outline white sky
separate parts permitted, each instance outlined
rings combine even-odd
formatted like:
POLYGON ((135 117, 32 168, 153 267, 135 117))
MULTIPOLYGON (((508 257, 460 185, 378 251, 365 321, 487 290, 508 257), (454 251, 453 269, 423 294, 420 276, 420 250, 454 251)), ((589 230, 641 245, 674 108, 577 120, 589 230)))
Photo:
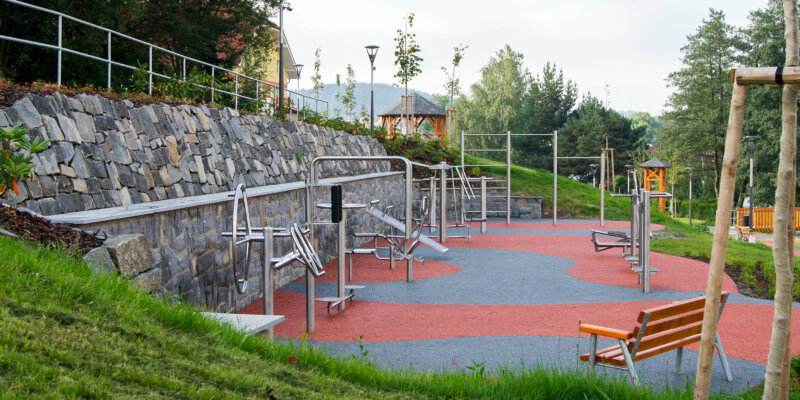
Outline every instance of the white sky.
MULTIPOLYGON (((440 67, 450 65, 454 46, 460 43, 468 45, 459 75, 464 90, 480 79, 480 70, 496 52, 506 44, 525 55, 525 66, 534 74, 540 71, 547 61, 555 62, 577 85, 582 96, 586 91, 604 100, 606 83, 610 87, 609 106, 617 110, 633 110, 661 114, 670 91, 664 80, 669 73, 680 68, 680 48, 686 44, 686 36, 694 33, 711 8, 724 11, 728 24, 745 26, 749 12, 766 6, 766 1, 694 0, 655 1, 651 0, 612 0, 604 1, 572 0, 547 1, 535 0, 502 0, 488 1, 466 0, 295 0, 290 2, 294 11, 284 13, 284 23, 288 40, 297 63, 305 64, 301 77, 301 88, 311 88, 315 48, 321 48, 321 74, 325 83, 334 82, 337 73, 344 77, 347 63, 352 64, 357 81, 369 83, 369 62, 364 46, 370 44, 380 45, 375 64, 375 82, 395 83, 394 44, 397 29, 402 27, 404 15, 412 11, 416 15, 414 28, 423 58, 422 73, 410 83, 410 87, 427 92, 442 93, 445 76, 440 67)), ((296 81, 289 84, 292 89, 296 88, 296 81)))

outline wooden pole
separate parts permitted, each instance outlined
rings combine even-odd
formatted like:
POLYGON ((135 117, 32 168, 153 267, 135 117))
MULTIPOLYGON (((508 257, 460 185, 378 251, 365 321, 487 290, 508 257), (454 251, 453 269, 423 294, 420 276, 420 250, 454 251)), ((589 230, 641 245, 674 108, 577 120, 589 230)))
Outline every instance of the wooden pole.
MULTIPOLYGON (((790 350, 793 274, 793 253, 795 173, 798 87, 793 84, 786 84, 782 90, 782 133, 780 143, 780 155, 775 196, 773 260, 776 277, 776 290, 774 300, 773 324, 765 376, 763 399, 789 399, 789 369, 786 364, 790 350)), ((798 66, 798 25, 797 0, 784 0, 786 51, 785 62, 787 66, 798 66)))
POLYGON ((747 86, 734 83, 722 168, 714 235, 707 287, 700 348, 697 367, 694 400, 708 400, 710 389, 710 381, 719 314, 720 301, 730 224, 735 182, 736 169, 738 162, 747 91, 747 86))
POLYGON ((800 84, 800 67, 794 66, 789 66, 785 67, 771 67, 749 68, 743 68, 731 69, 729 72, 729 80, 740 85, 777 85, 781 83, 786 84, 800 84), (779 76, 782 82, 777 81, 779 76))

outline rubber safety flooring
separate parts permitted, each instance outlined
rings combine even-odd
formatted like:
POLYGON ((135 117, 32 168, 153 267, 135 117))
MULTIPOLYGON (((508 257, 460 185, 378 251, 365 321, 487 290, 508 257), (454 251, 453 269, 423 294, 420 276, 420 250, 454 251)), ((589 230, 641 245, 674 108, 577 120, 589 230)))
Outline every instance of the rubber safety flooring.
MULTIPOLYGON (((315 304, 315 333, 306 334, 305 282, 301 279, 275 291, 275 314, 284 315, 286 320, 274 329, 278 340, 298 340, 305 337, 310 344, 340 355, 368 353, 368 357, 382 365, 426 371, 460 370, 480 364, 487 368, 540 366, 588 369, 577 360, 589 347, 588 335, 577 331, 580 321, 620 329, 632 329, 639 310, 704 295, 709 264, 685 258, 652 253, 650 263, 661 270, 651 277, 651 293, 643 293, 637 274, 631 271, 619 248, 596 253, 590 239, 591 229, 601 229, 599 221, 562 221, 555 227, 548 221, 512 221, 511 226, 495 220, 481 236, 476 223, 471 242, 454 238, 447 241, 449 251, 443 255, 422 246, 415 252, 427 261, 413 263, 414 282, 406 282, 406 263, 397 262, 396 269, 368 254, 354 257, 352 282, 366 287, 356 292, 355 300, 329 317, 324 303, 315 304)), ((733 382, 726 381, 719 358, 713 360, 712 389, 735 393, 763 381, 770 337, 773 308, 771 301, 750 298, 739 294, 733 281, 725 275, 723 289, 731 294, 720 321, 719 333, 732 370, 733 382)), ((637 373, 645 383, 656 388, 681 387, 694 380, 698 345, 688 346, 681 365, 676 367, 674 351, 636 363, 637 373)), ((335 261, 326 265, 326 275, 315 281, 316 296, 336 295, 337 265, 335 261)), ((793 310, 793 355, 800 353, 800 303, 793 310)), ((627 222, 607 222, 602 229, 628 230, 627 222)), ((243 313, 259 313, 260 301, 243 308, 243 313)), ((626 376, 626 372, 600 368, 599 373, 626 376)), ((613 345, 609 340, 598 345, 613 345)))

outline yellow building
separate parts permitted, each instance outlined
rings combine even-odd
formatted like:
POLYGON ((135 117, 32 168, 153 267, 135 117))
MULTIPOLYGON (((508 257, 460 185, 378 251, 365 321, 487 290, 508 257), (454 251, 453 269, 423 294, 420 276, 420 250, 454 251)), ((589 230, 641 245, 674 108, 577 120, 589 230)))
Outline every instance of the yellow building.
MULTIPOLYGON (((279 50, 279 31, 277 27, 272 27, 268 30, 272 36, 273 44, 268 51, 255 52, 250 49, 246 50, 238 65, 234 70, 241 73, 277 86, 279 81, 279 74, 278 69, 279 59, 278 54, 279 50)), ((283 64, 284 76, 283 87, 288 90, 290 81, 299 79, 299 73, 295 66, 297 63, 294 58, 284 31, 283 36, 283 64)), ((276 101, 277 97, 277 92, 262 87, 260 93, 263 100, 276 101)), ((284 94, 285 98, 297 97, 285 92, 284 94)))

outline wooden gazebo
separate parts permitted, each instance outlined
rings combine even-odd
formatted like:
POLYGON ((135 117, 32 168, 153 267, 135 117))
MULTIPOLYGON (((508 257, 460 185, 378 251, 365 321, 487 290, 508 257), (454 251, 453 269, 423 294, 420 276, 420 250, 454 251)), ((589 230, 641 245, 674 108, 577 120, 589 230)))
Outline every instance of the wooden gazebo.
MULTIPOLYGON (((643 182, 645 190, 651 191, 653 184, 658 183, 658 189, 652 191, 662 193, 666 191, 666 169, 672 166, 656 157, 654 157, 648 161, 638 166, 643 169, 643 182)), ((666 207, 666 198, 659 198, 659 209, 663 212, 666 207)))
POLYGON ((446 137, 447 127, 447 115, 445 110, 423 97, 415 94, 408 96, 408 100, 404 112, 402 112, 402 101, 388 108, 379 115, 381 118, 381 125, 386 128, 390 134, 395 129, 402 129, 401 123, 404 124, 403 119, 408 119, 411 126, 411 132, 416 132, 420 126, 426 119, 430 121, 434 128, 434 134, 440 139, 446 137))

